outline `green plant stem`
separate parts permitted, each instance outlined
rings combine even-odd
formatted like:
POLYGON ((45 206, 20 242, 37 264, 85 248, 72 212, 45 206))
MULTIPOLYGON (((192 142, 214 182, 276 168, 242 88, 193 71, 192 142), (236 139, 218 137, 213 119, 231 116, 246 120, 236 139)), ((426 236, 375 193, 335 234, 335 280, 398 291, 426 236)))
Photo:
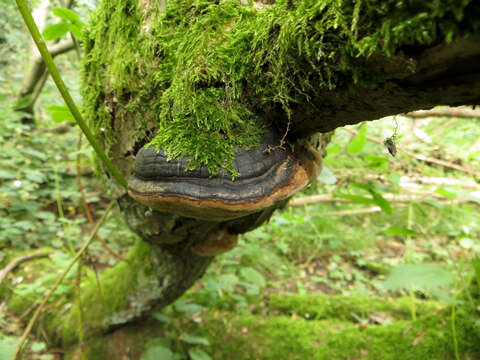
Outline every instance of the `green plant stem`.
POLYGON ((25 0, 16 0, 17 5, 27 27, 54 81, 66 104, 70 110, 77 123, 93 148, 110 173, 118 182, 122 186, 126 189, 128 188, 127 182, 106 155, 94 137, 80 113, 65 85, 58 71, 48 50, 45 42, 36 25, 25 0))
POLYGON ((80 360, 85 360, 85 354, 83 350, 84 345, 83 324, 83 312, 81 300, 81 281, 82 263, 80 260, 77 268, 77 272, 75 298, 77 305, 78 309, 77 316, 77 330, 79 343, 80 355, 80 360))
POLYGON ((24 343, 34 324, 36 320, 42 311, 47 302, 63 280, 73 266, 83 254, 91 243, 95 237, 99 229, 103 223, 107 215, 115 203, 115 201, 111 201, 107 207, 104 213, 100 219, 99 219, 95 228, 86 242, 83 246, 77 253, 67 266, 62 273, 57 279, 55 283, 36 310, 34 314, 30 320, 22 336, 17 345, 14 353, 11 358, 11 360, 17 360, 24 343))
POLYGON ((63 231, 63 233, 66 239, 69 250, 72 256, 75 254, 75 250, 72 243, 71 243, 70 239, 67 235, 68 233, 68 229, 66 224, 66 220, 64 215, 61 197, 60 190, 59 180, 58 169, 59 168, 55 167, 55 189, 57 206, 59 217, 59 219, 62 225, 63 231))
MULTIPOLYGON (((454 348, 455 358, 456 360, 460 360, 458 342, 456 330, 455 319, 456 321, 456 304, 455 302, 452 307, 451 314, 451 322, 452 336, 454 348)), ((454 297, 455 301, 456 302, 456 297, 455 299, 454 297)))
POLYGON ((416 320, 416 311, 415 298, 413 285, 411 285, 409 290, 410 304, 410 309, 413 322, 414 321, 416 320))

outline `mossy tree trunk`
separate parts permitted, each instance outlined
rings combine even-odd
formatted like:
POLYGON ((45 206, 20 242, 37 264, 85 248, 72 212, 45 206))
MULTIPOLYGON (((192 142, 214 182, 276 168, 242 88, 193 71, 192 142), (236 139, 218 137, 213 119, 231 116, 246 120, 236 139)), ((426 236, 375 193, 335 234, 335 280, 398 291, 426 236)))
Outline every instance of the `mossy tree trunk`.
MULTIPOLYGON (((438 105, 477 104, 480 98, 480 3, 473 1, 389 1, 285 0, 268 7, 258 3, 245 5, 238 1, 206 1, 172 0, 165 6, 163 2, 144 0, 104 0, 94 15, 84 40, 85 55, 84 90, 85 113, 113 161, 126 179, 130 177, 136 153, 151 140, 173 156, 189 156, 198 160, 191 167, 214 164, 213 169, 230 169, 232 149, 243 144, 256 145, 248 138, 261 123, 276 127, 286 134, 290 144, 319 132, 327 132, 344 125, 438 105)), ((216 253, 228 248, 231 235, 247 232, 267 220, 276 208, 270 208, 240 219, 224 222, 210 222, 157 212, 136 202, 106 174, 106 184, 113 197, 117 198, 126 222, 143 240, 131 250, 128 263, 121 263, 103 274, 103 295, 93 287, 84 290, 81 301, 84 314, 85 338, 111 331, 175 300, 202 275, 216 253), (200 244, 210 245, 209 256, 198 256, 191 250, 200 244)), ((48 332, 65 345, 76 341, 76 314, 79 310, 75 307, 55 310, 49 317, 48 332)), ((28 304, 12 301, 19 312, 28 304)), ((329 136, 320 139, 320 146, 324 148, 329 136)))

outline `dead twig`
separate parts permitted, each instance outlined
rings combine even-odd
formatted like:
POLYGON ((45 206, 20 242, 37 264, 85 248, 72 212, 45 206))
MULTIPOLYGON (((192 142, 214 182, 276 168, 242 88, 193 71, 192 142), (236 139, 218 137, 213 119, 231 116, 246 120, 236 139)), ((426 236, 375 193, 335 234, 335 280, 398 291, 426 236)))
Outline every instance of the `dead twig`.
MULTIPOLYGON (((79 138, 77 144, 76 170, 77 174, 77 183, 81 196, 82 202, 86 216, 87 216, 88 220, 93 230, 95 226, 93 218, 85 196, 84 190, 81 179, 80 160, 80 154, 81 146, 82 134, 79 134, 79 138)), ((96 236, 100 241, 103 247, 113 256, 118 259, 122 261, 127 261, 123 256, 114 251, 97 232, 96 236)))
MULTIPOLYGON (((437 200, 441 200, 445 198, 438 194, 433 193, 429 191, 423 191, 410 194, 397 195, 388 193, 386 194, 381 194, 384 198, 392 202, 409 202, 414 201, 437 200)), ((295 198, 290 201, 288 205, 291 206, 300 206, 310 204, 331 202, 352 203, 352 201, 347 199, 335 197, 330 195, 322 194, 320 195, 316 195, 305 197, 295 198)))
POLYGON ((30 320, 17 345, 13 355, 12 354, 11 360, 17 360, 23 346, 28 335, 31 331, 37 319, 51 296, 61 283, 67 274, 76 262, 83 254, 94 239, 96 234, 103 223, 107 215, 115 203, 115 201, 111 201, 88 239, 82 248, 78 251, 74 257, 63 271, 54 284, 39 306, 30 320))
POLYGON ((28 261, 32 259, 41 257, 45 257, 49 256, 52 252, 53 251, 49 250, 40 249, 32 253, 22 256, 11 261, 5 268, 0 271, 0 285, 9 273, 19 265, 24 262, 28 261))

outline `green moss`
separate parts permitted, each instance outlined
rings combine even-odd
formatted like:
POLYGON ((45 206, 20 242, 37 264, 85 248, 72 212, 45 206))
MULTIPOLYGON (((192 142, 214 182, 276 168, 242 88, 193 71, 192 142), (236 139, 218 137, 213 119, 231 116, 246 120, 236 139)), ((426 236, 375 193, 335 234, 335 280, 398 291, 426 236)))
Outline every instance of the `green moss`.
POLYGON ((104 0, 93 17, 85 39, 84 95, 86 116, 90 119, 108 150, 115 142, 115 130, 123 122, 131 122, 143 145, 147 142, 165 150, 170 157, 190 157, 189 168, 205 165, 213 175, 224 169, 235 174, 232 164, 235 147, 250 147, 258 143, 264 123, 273 122, 274 126, 285 129, 288 122, 296 123, 291 110, 298 107, 314 115, 315 109, 322 106, 322 97, 339 89, 353 89, 357 85, 376 88, 386 80, 404 76, 414 70, 414 65, 401 51, 414 51, 417 47, 445 42, 479 30, 478 8, 472 0, 442 1, 354 0, 280 0, 262 12, 250 6, 242 6, 238 0, 169 0, 165 13, 160 11, 156 1, 104 0))
MULTIPOLYGON (((319 294, 315 295, 283 294, 272 294, 269 298, 269 309, 273 310, 277 310, 283 313, 293 312, 301 316, 307 316, 311 319, 337 319, 345 321, 353 321, 360 318, 367 319, 374 313, 383 312, 396 319, 407 319, 411 317, 411 298, 387 299, 380 297, 371 296, 367 297, 363 296, 348 296, 319 294)), ((416 315, 420 316, 433 313, 441 309, 442 305, 438 302, 434 301, 423 301, 415 300, 416 315)))
MULTIPOLYGON (((136 317, 145 310, 144 306, 148 298, 155 297, 159 287, 157 278, 148 272, 151 267, 151 248, 144 241, 138 241, 130 251, 127 258, 128 262, 120 262, 113 268, 106 270, 101 279, 100 290, 94 276, 82 282, 85 286, 81 293, 82 319, 85 333, 92 334, 99 333, 117 325, 121 325, 136 317)), ((62 328, 62 340, 64 344, 70 344, 76 342, 78 334, 77 326, 78 307, 76 302, 66 318, 62 313, 57 314, 57 319, 51 322, 51 329, 62 328)))
MULTIPOLYGON (((294 319, 287 317, 270 316, 266 319, 255 316, 216 316, 208 319, 199 327, 192 324, 184 330, 208 337, 211 343, 211 350, 214 359, 223 359, 234 358, 238 360, 255 359, 318 359, 322 360, 349 359, 394 360, 398 359, 413 360, 424 359, 445 360, 454 358, 453 351, 453 340, 447 311, 423 317, 415 321, 398 321, 388 325, 368 325, 364 327, 351 323, 332 320, 308 321, 301 318, 294 319)), ((480 353, 480 332, 474 326, 470 319, 465 314, 457 319, 457 336, 461 358, 476 358, 480 353)))
MULTIPOLYGON (((308 359, 329 360, 363 359, 378 360, 395 360, 399 359, 414 360, 422 359, 437 360, 449 360, 454 358, 453 335, 451 329, 450 308, 419 317, 416 321, 400 320, 387 324, 379 325, 372 322, 362 325, 350 321, 340 320, 335 316, 321 320, 306 320, 299 316, 281 316, 269 314, 269 316, 238 316, 225 312, 210 312, 195 316, 196 321, 179 320, 177 331, 173 330, 170 337, 177 352, 189 346, 178 339, 178 334, 186 333, 207 338, 211 345, 204 349, 213 359, 258 360, 308 359)), ((167 329, 159 322, 145 322, 134 324, 130 324, 99 339, 90 339, 83 348, 89 359, 121 358, 127 354, 133 359, 140 358, 143 346, 150 340, 167 337, 167 329)), ((475 317, 471 313, 459 312, 456 319, 456 330, 460 359, 476 359, 480 354, 480 329, 474 325, 475 317)), ((365 297, 364 301, 367 307, 369 300, 365 297)), ((374 302, 373 307, 379 305, 374 302)))

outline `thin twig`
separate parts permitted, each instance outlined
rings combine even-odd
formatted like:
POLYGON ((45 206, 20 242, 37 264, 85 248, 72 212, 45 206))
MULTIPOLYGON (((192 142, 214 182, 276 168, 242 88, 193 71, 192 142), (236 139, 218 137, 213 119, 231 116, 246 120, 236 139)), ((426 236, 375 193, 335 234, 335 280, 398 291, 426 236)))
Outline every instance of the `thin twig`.
POLYGON ((46 257, 52 253, 52 250, 48 250, 40 249, 33 253, 22 256, 11 261, 5 268, 0 271, 0 284, 2 283, 5 278, 8 274, 9 273, 19 265, 24 262, 28 261, 32 259, 42 257, 46 257))
MULTIPOLYGON (((88 205, 85 194, 81 179, 80 158, 81 142, 82 138, 82 134, 80 132, 77 144, 76 170, 77 185, 79 189, 84 210, 88 220, 91 225, 92 229, 94 229, 95 225, 92 214, 88 205)), ((99 239, 106 251, 116 258, 122 261, 127 261, 126 258, 114 251, 102 237, 97 233, 96 236, 99 239)))
POLYGON ((82 255, 84 253, 95 237, 96 234, 103 223, 107 215, 115 203, 115 201, 111 201, 107 207, 104 213, 98 222, 95 228, 86 242, 81 249, 77 252, 75 256, 66 267, 58 278, 55 283, 36 310, 34 314, 30 320, 17 345, 14 353, 11 358, 11 360, 16 360, 25 342, 28 335, 31 331, 35 322, 46 304, 51 296, 61 283, 67 274, 76 262, 82 255))

